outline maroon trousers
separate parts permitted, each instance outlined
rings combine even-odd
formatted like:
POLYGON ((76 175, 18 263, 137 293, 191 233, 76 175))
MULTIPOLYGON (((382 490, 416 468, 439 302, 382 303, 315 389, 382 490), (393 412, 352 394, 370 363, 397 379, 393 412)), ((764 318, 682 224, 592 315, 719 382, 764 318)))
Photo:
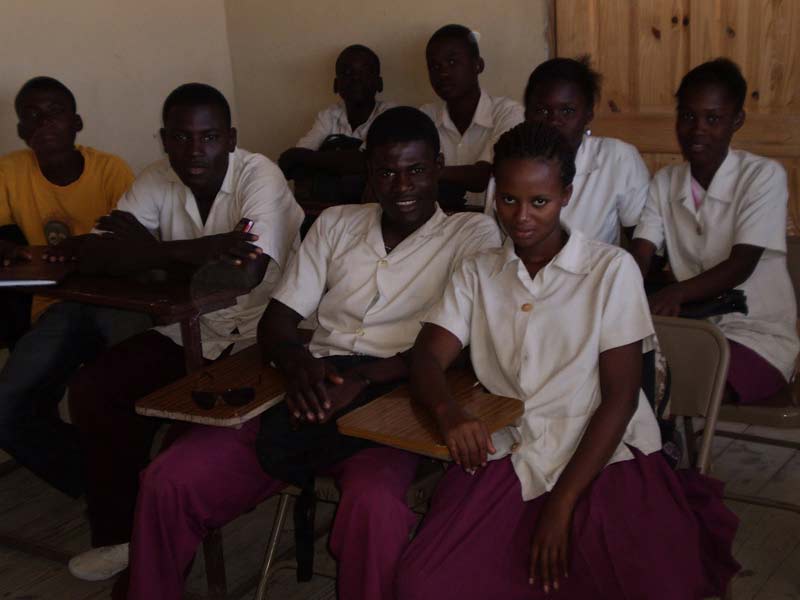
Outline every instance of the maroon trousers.
POLYGON ((150 449, 156 432, 163 420, 136 415, 134 408, 136 400, 186 375, 183 348, 152 329, 122 342, 79 370, 69 384, 69 400, 72 421, 79 431, 86 459, 87 500, 93 547, 123 543, 130 541, 135 504, 138 492, 139 472, 149 463, 150 449))

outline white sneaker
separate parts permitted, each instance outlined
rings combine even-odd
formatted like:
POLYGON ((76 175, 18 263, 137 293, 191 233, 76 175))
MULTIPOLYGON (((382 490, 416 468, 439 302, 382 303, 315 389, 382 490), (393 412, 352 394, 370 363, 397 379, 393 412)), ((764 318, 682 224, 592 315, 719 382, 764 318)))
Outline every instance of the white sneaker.
POLYGON ((87 581, 100 581, 108 579, 127 568, 129 560, 129 543, 105 546, 86 551, 72 558, 68 564, 69 571, 76 578, 87 581))

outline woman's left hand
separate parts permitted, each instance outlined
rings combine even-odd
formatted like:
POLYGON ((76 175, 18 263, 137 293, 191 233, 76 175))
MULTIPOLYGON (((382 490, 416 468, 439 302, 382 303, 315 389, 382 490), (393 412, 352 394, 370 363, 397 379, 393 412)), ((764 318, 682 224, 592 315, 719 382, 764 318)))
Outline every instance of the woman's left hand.
POLYGON ((559 580, 568 576, 569 541, 573 508, 573 503, 566 500, 551 492, 545 500, 533 534, 529 583, 533 585, 540 583, 545 593, 549 593, 550 589, 559 590, 559 580))

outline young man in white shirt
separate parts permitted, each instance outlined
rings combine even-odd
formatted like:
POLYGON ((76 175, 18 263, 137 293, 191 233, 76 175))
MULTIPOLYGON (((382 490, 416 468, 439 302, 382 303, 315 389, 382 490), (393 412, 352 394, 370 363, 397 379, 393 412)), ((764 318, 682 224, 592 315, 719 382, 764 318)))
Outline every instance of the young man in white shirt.
POLYGON ((278 163, 288 179, 294 179, 302 168, 317 169, 340 175, 361 174, 365 169, 363 156, 359 149, 345 150, 334 152, 319 152, 320 147, 330 136, 341 135, 364 140, 374 119, 395 104, 376 98, 377 94, 383 91, 383 82, 380 72, 380 59, 372 50, 362 45, 352 45, 345 48, 336 59, 333 92, 341 97, 341 102, 331 105, 319 112, 310 131, 298 141, 295 147, 287 150, 280 156, 278 163))
POLYGON ((728 400, 748 404, 761 404, 777 394, 791 377, 800 345, 796 330, 796 301, 786 265, 787 180, 785 170, 775 161, 730 148, 731 138, 744 122, 746 83, 737 65, 726 59, 717 59, 696 67, 685 76, 677 92, 677 137, 687 163, 667 167, 658 172, 650 185, 649 197, 634 236, 632 251, 644 274, 648 274, 655 251, 666 250, 674 282, 649 297, 652 313, 675 317, 684 303, 709 300, 733 288, 745 291, 748 314, 735 312, 710 318, 730 340, 731 360, 728 376, 728 400))
POLYGON ((445 163, 441 179, 453 192, 447 207, 458 207, 465 191, 468 205, 483 207, 485 198, 485 191, 491 175, 492 149, 501 134, 523 121, 523 108, 519 103, 508 98, 491 96, 481 89, 478 77, 485 67, 475 34, 463 25, 446 25, 435 32, 426 46, 426 60, 431 87, 443 102, 426 104, 420 108, 436 123, 445 163))
MULTIPOLYGON (((274 362, 287 378, 287 403, 268 410, 296 420, 303 432, 314 427, 335 432, 335 413, 357 399, 407 376, 406 354, 418 332, 422 315, 440 297, 456 264, 466 255, 499 245, 499 230, 485 215, 459 214, 447 217, 436 204, 438 178, 442 165, 436 130, 430 119, 412 107, 396 107, 377 118, 367 138, 369 184, 380 204, 337 206, 322 212, 291 262, 262 319, 258 336, 265 359, 274 362), (307 349, 297 332, 297 324, 317 310, 320 322, 307 349)), ((261 469, 255 447, 261 423, 250 420, 240 431, 197 426, 178 440, 144 472, 134 528, 129 599, 180 599, 184 573, 206 531, 221 526, 287 485, 261 469)), ((338 596, 351 600, 390 597, 395 562, 406 545, 416 519, 405 503, 405 494, 414 477, 419 458, 414 454, 386 447, 367 448, 323 470, 337 479, 342 494, 329 545, 339 561, 338 596)))
MULTIPOLYGON (((182 85, 170 94, 164 104, 161 137, 168 158, 145 169, 118 204, 118 209, 99 221, 98 228, 112 234, 111 238, 96 236, 83 244, 90 268, 109 273, 136 272, 154 268, 200 268, 226 254, 230 270, 250 292, 238 297, 235 305, 200 317, 203 359, 210 361, 255 342, 258 319, 298 237, 303 215, 278 168, 263 156, 236 149, 236 130, 231 127, 230 110, 223 94, 208 85, 195 83, 182 85), (249 233, 235 231, 242 218, 253 222, 249 233)), ((134 401, 185 374, 185 359, 178 325, 155 328, 126 340, 82 368, 70 383, 70 402, 73 420, 80 431, 87 461, 87 499, 93 546, 100 547, 75 558, 69 563, 72 574, 85 579, 104 579, 125 567, 140 470, 147 464, 153 436, 159 421, 134 415, 134 401)))

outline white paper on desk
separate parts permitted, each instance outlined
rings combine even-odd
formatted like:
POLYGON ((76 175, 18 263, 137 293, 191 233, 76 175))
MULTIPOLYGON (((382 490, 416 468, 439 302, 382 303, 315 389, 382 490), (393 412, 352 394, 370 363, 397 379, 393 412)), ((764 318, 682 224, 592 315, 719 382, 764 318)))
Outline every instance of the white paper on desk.
POLYGON ((54 280, 0 280, 0 288, 5 287, 39 286, 49 286, 56 285, 58 282, 54 280))

